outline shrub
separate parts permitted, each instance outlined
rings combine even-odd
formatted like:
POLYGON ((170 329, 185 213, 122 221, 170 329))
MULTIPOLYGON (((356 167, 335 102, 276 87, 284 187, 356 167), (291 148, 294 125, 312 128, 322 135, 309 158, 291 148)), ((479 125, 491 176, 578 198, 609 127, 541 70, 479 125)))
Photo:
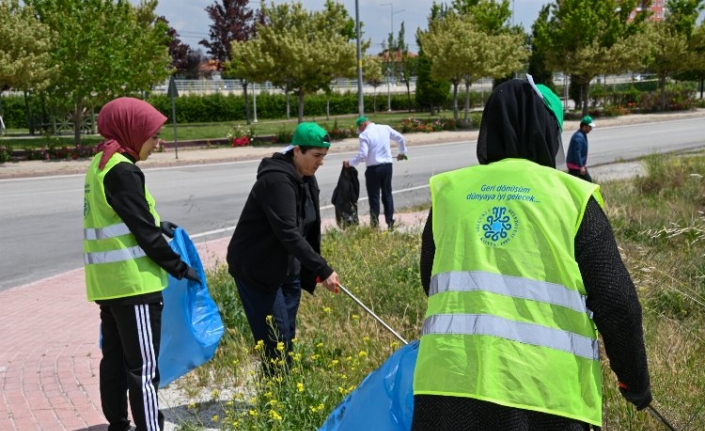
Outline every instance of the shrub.
POLYGON ((0 145, 0 163, 4 163, 11 160, 12 159, 12 155, 13 149, 11 145, 0 145))

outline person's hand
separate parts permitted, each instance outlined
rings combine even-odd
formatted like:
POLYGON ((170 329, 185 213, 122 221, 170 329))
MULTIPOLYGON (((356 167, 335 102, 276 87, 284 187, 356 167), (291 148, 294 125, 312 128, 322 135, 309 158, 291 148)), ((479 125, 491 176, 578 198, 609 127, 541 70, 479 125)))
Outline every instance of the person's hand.
POLYGON ((179 226, 169 221, 163 221, 159 224, 163 234, 170 238, 173 238, 175 229, 179 226))
POLYGON ((185 278, 192 281, 196 282, 200 284, 202 283, 201 279, 198 275, 197 271, 193 268, 189 267, 184 277, 185 278))
POLYGON ((334 293, 339 293, 339 289, 338 287, 339 285, 338 274, 334 271, 327 279, 321 282, 328 290, 334 293))
POLYGON ((580 173, 581 175, 585 175, 586 171, 586 167, 584 166, 580 168, 580 173))
POLYGON ((346 168, 349 168, 350 166, 350 165, 348 160, 344 160, 343 162, 343 166, 346 168))
POLYGON ((401 154, 401 153, 397 155, 397 161, 401 161, 406 160, 409 158, 405 155, 407 154, 401 154))
POLYGON ((648 407, 652 400, 652 396, 650 388, 647 387, 646 390, 639 392, 634 392, 629 389, 626 385, 620 382, 619 385, 619 389, 623 397, 628 401, 636 406, 637 410, 642 410, 647 407, 648 407))

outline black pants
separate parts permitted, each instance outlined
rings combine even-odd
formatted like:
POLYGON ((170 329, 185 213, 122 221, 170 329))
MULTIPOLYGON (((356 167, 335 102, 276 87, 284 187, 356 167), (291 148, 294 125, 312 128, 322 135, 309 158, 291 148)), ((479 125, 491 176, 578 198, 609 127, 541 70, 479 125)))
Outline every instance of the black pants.
POLYGON ((392 174, 393 172, 392 163, 379 164, 381 165, 368 166, 365 171, 366 187, 370 210, 370 220, 372 226, 377 226, 380 212, 380 190, 381 192, 381 198, 384 209, 384 214, 387 225, 393 225, 394 208, 392 192, 392 174))
POLYGON ((122 431, 129 430, 130 424, 128 417, 128 397, 133 420, 136 426, 136 431, 158 431, 163 429, 164 418, 158 407, 157 391, 159 384, 159 373, 157 361, 159 355, 163 302, 133 305, 100 305, 103 357, 100 363, 100 391, 103 412, 109 423, 108 431, 122 431))
POLYGON ((286 367, 292 361, 289 354, 293 349, 292 341, 295 337, 296 319, 301 297, 300 281, 298 277, 287 281, 273 292, 266 291, 248 286, 236 278, 235 280, 244 310, 254 337, 255 342, 262 340, 265 348, 264 367, 263 371, 267 374, 275 374, 282 368, 271 363, 270 360, 286 359, 286 367), (284 349, 280 351, 276 348, 279 342, 283 343, 284 349), (267 316, 272 316, 273 322, 268 322, 267 316))
POLYGON ((569 169, 569 174, 582 179, 589 182, 593 182, 591 177, 587 169, 586 167, 585 174, 581 174, 579 169, 569 169))

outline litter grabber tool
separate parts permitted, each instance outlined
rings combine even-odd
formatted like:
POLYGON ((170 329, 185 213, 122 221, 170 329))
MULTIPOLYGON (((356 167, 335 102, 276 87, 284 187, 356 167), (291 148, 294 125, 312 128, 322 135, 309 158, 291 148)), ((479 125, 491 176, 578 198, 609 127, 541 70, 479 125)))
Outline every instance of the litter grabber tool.
POLYGON ((646 408, 651 415, 653 416, 667 428, 668 430, 673 431, 677 431, 675 427, 668 422, 651 404, 646 407, 646 408))
POLYGON ((378 316, 370 309, 356 297, 346 288, 342 285, 339 284, 338 287, 347 295, 352 299, 369 314, 389 331, 405 345, 409 343, 400 335, 378 316))

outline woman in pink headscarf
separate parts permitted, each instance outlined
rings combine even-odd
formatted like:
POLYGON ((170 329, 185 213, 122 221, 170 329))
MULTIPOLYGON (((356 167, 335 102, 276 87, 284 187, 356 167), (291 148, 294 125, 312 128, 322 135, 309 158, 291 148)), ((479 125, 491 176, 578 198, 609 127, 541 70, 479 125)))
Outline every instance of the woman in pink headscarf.
POLYGON ((161 221, 155 209, 155 202, 145 185, 144 174, 135 162, 146 160, 159 140, 159 131, 167 118, 145 101, 132 98, 118 98, 106 104, 99 113, 98 131, 106 140, 100 144, 86 175, 84 195, 84 258, 88 301, 95 301, 100 307, 103 357, 100 364, 100 386, 102 409, 109 423, 108 431, 125 431, 130 429, 127 409, 128 395, 136 431, 155 431, 163 429, 163 414, 158 410, 157 391, 159 383, 158 360, 161 334, 162 290, 167 286, 167 272, 178 279, 186 278, 201 283, 198 275, 170 247, 162 234, 173 234, 174 224, 161 221))

